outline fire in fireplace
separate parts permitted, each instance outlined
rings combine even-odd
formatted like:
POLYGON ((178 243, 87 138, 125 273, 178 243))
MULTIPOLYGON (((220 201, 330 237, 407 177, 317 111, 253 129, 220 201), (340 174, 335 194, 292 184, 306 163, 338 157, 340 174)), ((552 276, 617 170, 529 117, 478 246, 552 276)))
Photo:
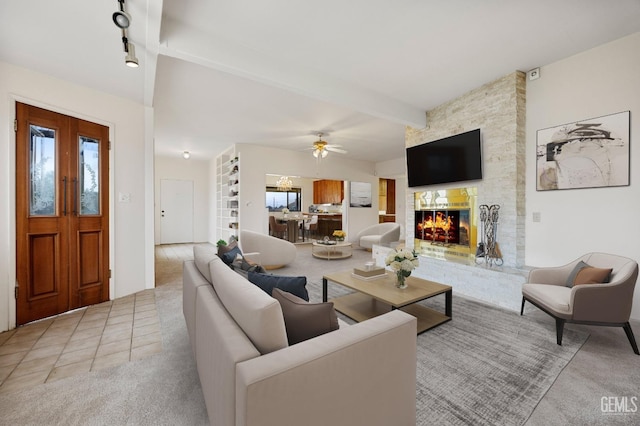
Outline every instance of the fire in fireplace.
POLYGON ((414 248, 419 254, 442 259, 474 261, 477 242, 477 221, 475 212, 477 207, 477 189, 472 187, 419 192, 414 193, 414 248))
POLYGON ((469 236, 470 232, 469 225, 469 210, 424 210, 420 211, 415 211, 415 238, 422 240, 429 241, 435 244, 441 244, 446 246, 454 244, 460 245, 469 246, 470 242, 469 236))

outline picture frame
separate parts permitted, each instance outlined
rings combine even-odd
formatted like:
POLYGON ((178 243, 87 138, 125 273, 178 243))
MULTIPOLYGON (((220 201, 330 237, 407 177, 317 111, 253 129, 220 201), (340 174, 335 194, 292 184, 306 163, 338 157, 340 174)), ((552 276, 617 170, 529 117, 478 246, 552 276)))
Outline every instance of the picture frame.
POLYGON ((542 191, 587 188, 624 186, 630 185, 630 110, 587 119, 538 130, 536 136, 536 191, 542 191))
POLYGON ((363 208, 371 208, 372 206, 371 183, 367 182, 350 182, 350 207, 363 208))

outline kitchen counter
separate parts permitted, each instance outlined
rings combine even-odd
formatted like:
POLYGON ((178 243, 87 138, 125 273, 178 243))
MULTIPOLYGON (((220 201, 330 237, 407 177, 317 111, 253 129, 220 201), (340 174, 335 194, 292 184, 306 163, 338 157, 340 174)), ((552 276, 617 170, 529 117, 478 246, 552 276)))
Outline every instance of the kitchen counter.
POLYGON ((325 235, 331 237, 333 233, 333 231, 337 230, 342 229, 342 214, 330 213, 317 213, 318 217, 318 238, 322 239, 325 235))

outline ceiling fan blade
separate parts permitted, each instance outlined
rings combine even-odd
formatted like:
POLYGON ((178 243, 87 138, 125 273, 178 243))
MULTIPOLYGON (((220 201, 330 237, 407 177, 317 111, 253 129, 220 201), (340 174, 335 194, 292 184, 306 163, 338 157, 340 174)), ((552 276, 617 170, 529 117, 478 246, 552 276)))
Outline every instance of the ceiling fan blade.
POLYGON ((334 145, 328 145, 324 148, 329 151, 338 153, 343 154, 347 154, 347 151, 338 147, 334 145))

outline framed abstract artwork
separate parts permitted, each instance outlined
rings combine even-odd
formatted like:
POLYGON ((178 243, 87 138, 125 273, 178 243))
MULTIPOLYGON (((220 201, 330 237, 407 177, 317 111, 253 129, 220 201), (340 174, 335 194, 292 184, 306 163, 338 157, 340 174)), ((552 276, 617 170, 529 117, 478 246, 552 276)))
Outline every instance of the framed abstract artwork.
POLYGON ((630 111, 622 112, 561 125, 537 131, 536 154, 536 190, 541 191, 566 189, 626 186, 630 185, 630 111))
POLYGON ((371 183, 365 182, 351 182, 350 189, 350 207, 372 207, 371 183))

